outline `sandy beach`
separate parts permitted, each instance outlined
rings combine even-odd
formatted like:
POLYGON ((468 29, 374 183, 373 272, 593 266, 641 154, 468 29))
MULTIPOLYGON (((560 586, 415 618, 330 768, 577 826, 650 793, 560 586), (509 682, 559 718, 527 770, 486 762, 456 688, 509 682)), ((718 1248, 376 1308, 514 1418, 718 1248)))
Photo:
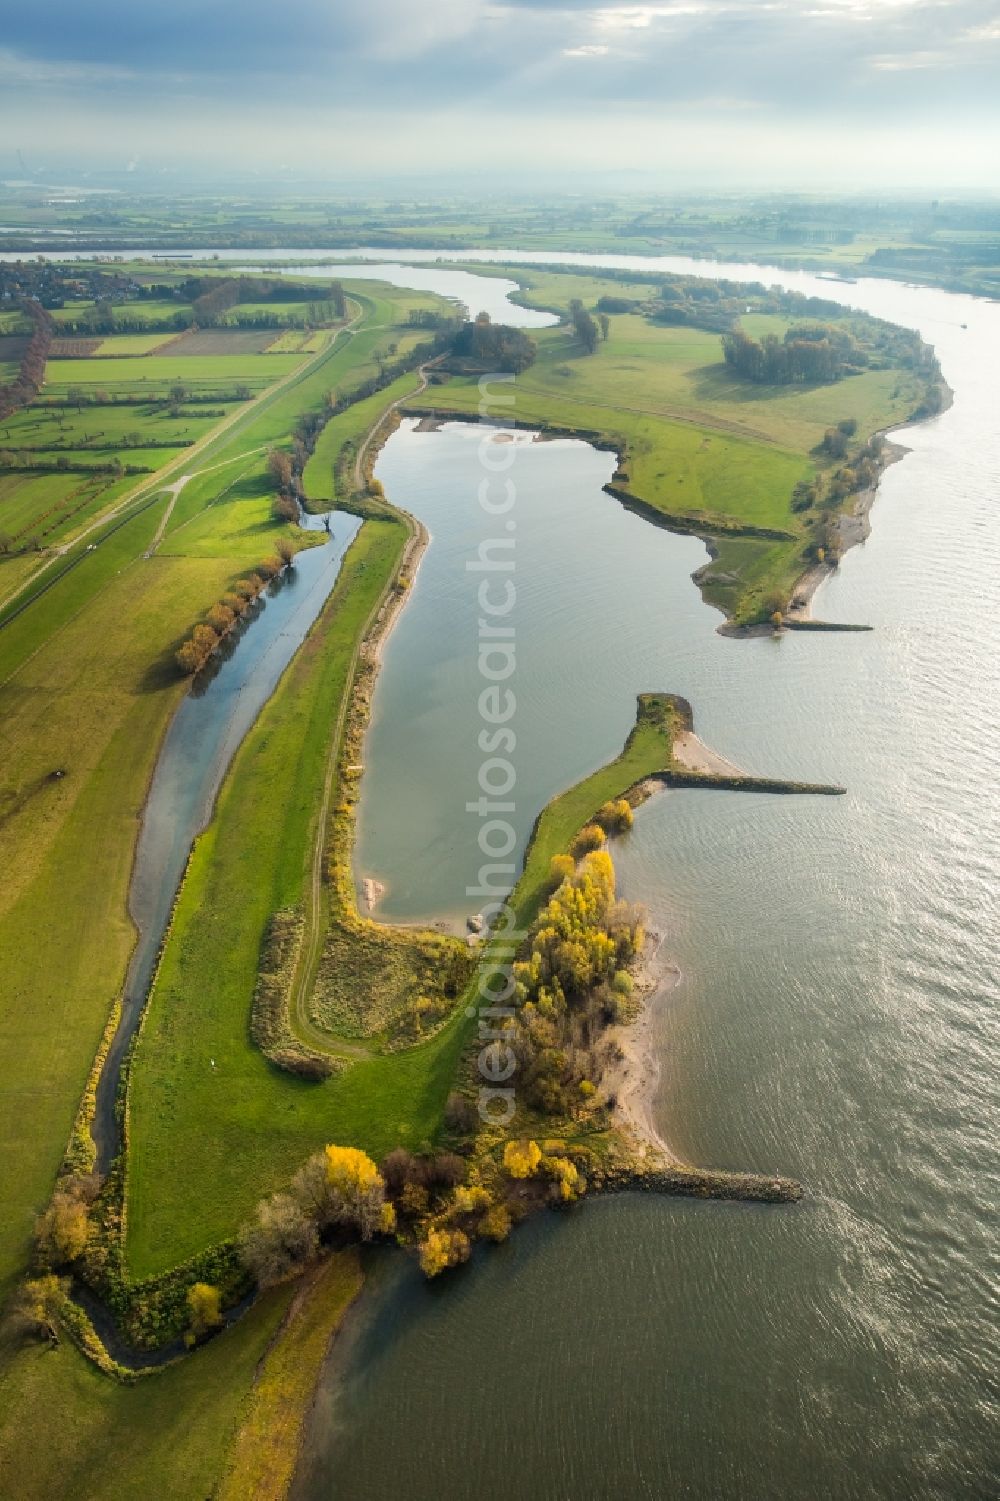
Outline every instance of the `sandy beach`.
POLYGON ((634 973, 637 999, 641 1008, 634 1022, 613 1025, 606 1034, 606 1042, 613 1057, 605 1069, 602 1084, 604 1094, 615 1101, 612 1114, 615 1125, 642 1157, 671 1165, 681 1165, 680 1160, 657 1130, 654 1107, 661 1071, 656 1033, 658 1014, 665 999, 681 980, 681 970, 662 958, 662 937, 650 933, 640 965, 634 973))

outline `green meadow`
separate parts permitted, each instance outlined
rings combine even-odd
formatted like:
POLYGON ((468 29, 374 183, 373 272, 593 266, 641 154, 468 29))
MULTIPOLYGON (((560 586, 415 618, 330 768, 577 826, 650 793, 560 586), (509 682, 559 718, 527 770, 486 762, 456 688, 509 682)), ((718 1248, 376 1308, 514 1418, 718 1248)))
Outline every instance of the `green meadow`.
MULTIPOLYGON (((611 444, 624 454, 625 477, 615 483, 669 523, 717 537, 726 557, 711 572, 734 577, 708 589, 706 596, 739 621, 756 618, 768 596, 788 594, 802 569, 808 530, 790 504, 796 483, 812 479, 821 463, 814 451, 828 428, 852 418, 863 436, 907 418, 922 397, 922 386, 914 374, 900 369, 868 370, 828 385, 759 386, 740 379, 723 363, 720 334, 691 327, 659 324, 632 312, 610 316, 609 336, 588 355, 568 324, 536 331, 537 360, 516 379, 514 413, 518 422, 571 431, 611 444), (735 527, 786 531, 789 541, 725 535, 735 527)), ((532 270, 516 272, 528 286, 521 300, 534 306, 565 310, 574 296, 593 306, 600 296, 648 298, 653 284, 532 270)), ((480 397, 476 379, 456 376, 407 401, 408 412, 477 413, 480 397)), ((792 320, 764 315, 762 331, 782 333, 792 320)))

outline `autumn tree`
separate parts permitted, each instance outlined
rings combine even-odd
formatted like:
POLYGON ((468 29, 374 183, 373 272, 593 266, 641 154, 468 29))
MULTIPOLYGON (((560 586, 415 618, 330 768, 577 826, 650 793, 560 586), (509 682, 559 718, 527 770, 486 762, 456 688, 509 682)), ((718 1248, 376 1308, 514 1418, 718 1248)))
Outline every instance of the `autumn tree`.
POLYGON ((296 523, 299 519, 299 507, 293 496, 287 493, 282 493, 276 496, 272 504, 271 512, 274 520, 286 523, 296 523))
POLYGON ((375 1164, 364 1152, 354 1148, 328 1145, 323 1154, 326 1178, 326 1202, 332 1223, 347 1223, 356 1227, 364 1240, 370 1239, 373 1234, 387 1227, 385 1183, 375 1164))
POLYGON ((209 610, 206 617, 209 624, 220 638, 229 632, 235 622, 235 612, 229 607, 220 601, 213 605, 209 610))
POLYGON ((50 1274, 42 1277, 25 1281, 12 1297, 5 1324, 15 1337, 46 1340, 53 1346, 58 1346, 59 1342, 56 1320, 59 1309, 67 1295, 67 1281, 50 1274))
POLYGON ((443 1228, 431 1228, 419 1247, 419 1257, 421 1268, 428 1278, 436 1276, 448 1268, 468 1260, 471 1250, 469 1238, 462 1230, 443 1228))
POLYGON ((610 835, 624 833, 633 826, 634 818, 632 807, 626 798, 606 802, 596 815, 595 822, 610 835))
POLYGON ((571 855, 578 859, 591 852, 598 849, 603 845, 605 837, 603 828, 596 822, 584 826, 573 839, 570 846, 571 855))
POLYGON ((510 1140, 505 1144, 503 1156, 503 1165, 510 1177, 517 1179, 526 1179, 534 1175, 542 1159, 542 1152, 535 1140, 510 1140))
POLYGON ((318 1236, 315 1222, 292 1194, 278 1193, 259 1203, 255 1222, 243 1230, 238 1241, 241 1259, 261 1288, 272 1286, 300 1269, 315 1256, 318 1248, 318 1236))
POLYGON ((69 1185, 56 1190, 48 1207, 36 1220, 36 1245, 39 1259, 45 1267, 62 1267, 76 1261, 86 1249, 89 1231, 89 1222, 87 1205, 81 1193, 69 1185))
POLYGON ((267 462, 268 473, 279 490, 288 490, 292 487, 293 479, 293 469, 291 457, 286 451, 274 448, 268 453, 267 462))
POLYGON ((196 1282, 188 1290, 186 1299, 189 1313, 189 1342, 194 1343, 201 1340, 222 1324, 221 1293, 218 1287, 202 1282, 196 1282))

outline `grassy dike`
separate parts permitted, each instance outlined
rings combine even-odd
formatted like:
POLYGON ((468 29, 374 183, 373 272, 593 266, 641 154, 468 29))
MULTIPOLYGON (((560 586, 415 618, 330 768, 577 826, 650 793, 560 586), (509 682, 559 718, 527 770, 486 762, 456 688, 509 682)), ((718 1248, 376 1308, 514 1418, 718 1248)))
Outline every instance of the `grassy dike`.
POLYGON ((324 1356, 346 1313, 363 1286, 357 1251, 345 1250, 330 1254, 299 1286, 276 1337, 260 1365, 252 1389, 243 1406, 240 1426, 231 1449, 225 1474, 214 1495, 216 1501, 283 1501, 290 1487, 300 1449, 304 1421, 320 1375, 324 1356))
POLYGON ((273 1068, 253 1045, 247 1027, 261 944, 270 914, 295 903, 301 896, 309 844, 308 833, 326 762, 330 728, 347 683, 357 638, 402 554, 408 532, 402 521, 389 517, 367 521, 346 556, 338 582, 316 624, 234 761, 212 824, 195 848, 150 1000, 132 1071, 128 1176, 128 1265, 137 1277, 161 1270, 233 1232, 259 1198, 288 1179, 309 1153, 325 1140, 356 1143, 378 1157, 400 1141, 413 1147, 433 1137, 451 1078, 455 1042, 448 1033, 403 1054, 363 1060, 320 1087, 273 1068))

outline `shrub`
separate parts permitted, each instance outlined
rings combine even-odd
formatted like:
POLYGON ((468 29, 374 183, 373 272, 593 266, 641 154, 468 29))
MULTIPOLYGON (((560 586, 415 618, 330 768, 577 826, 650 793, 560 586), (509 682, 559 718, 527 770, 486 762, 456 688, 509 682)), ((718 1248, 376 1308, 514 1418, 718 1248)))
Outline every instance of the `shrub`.
POLYGON ((596 816, 595 822, 610 835, 623 833, 632 828, 634 821, 633 809, 627 799, 623 798, 613 801, 609 801, 603 805, 596 816))
POLYGON ((433 1158, 428 1166, 427 1180, 428 1184, 435 1184, 447 1188, 454 1187, 465 1180, 467 1169, 463 1158, 454 1153, 442 1153, 433 1158))
POLYGON ((545 1157, 542 1164, 545 1172, 553 1180, 552 1189, 553 1196, 562 1202, 571 1202, 580 1197, 585 1189, 585 1181, 573 1162, 565 1157, 545 1157))
POLYGON ((512 1139, 505 1144, 503 1156, 503 1165, 510 1177, 517 1179, 526 1179, 534 1175, 542 1159, 542 1152, 535 1140, 517 1141, 512 1139))
POLYGON ((381 1172, 388 1191, 395 1197, 399 1197, 408 1182, 422 1182, 422 1166, 417 1158, 406 1149, 400 1147, 392 1150, 381 1162, 381 1172))
POLYGON ((266 583, 279 575, 283 570, 284 565, 281 559, 275 556, 263 560, 256 565, 256 572, 266 583))
POLYGON ((427 1188, 418 1182, 408 1182, 404 1187, 400 1196, 400 1206, 408 1214, 414 1217, 419 1217, 427 1212, 429 1205, 429 1196, 427 1188))
POLYGON ((219 1288, 207 1283, 197 1281, 188 1290, 186 1299, 190 1318, 189 1331, 185 1341, 192 1344, 200 1340, 222 1324, 221 1295, 219 1288))
POLYGON ((295 556, 296 549, 292 543, 288 538, 280 538, 276 544, 276 552, 282 561, 286 566, 291 564, 295 556))
POLYGON ((478 1115, 475 1104, 466 1096, 453 1091, 448 1097, 445 1108, 445 1122, 449 1129, 462 1134, 469 1132, 476 1126, 478 1115))
POLYGON ((67 1296, 68 1282, 51 1274, 24 1283, 13 1296, 5 1323, 14 1337, 44 1339, 54 1346, 59 1343, 56 1321, 57 1315, 67 1296))
POLYGON ((471 1249, 468 1236, 461 1230, 431 1229, 419 1248, 420 1266, 428 1278, 436 1276, 449 1267, 460 1264, 468 1259, 471 1249))
POLYGON ((566 879, 573 875, 575 868, 575 862, 572 856, 568 854, 557 854, 551 858, 549 869, 549 884, 551 889, 555 889, 566 879))
POLYGON ((479 1224, 479 1233, 485 1238, 499 1243, 505 1240, 510 1232, 512 1224, 510 1213, 506 1206, 502 1204, 494 1204, 484 1215, 479 1224))
POLYGON ((455 1188, 452 1203, 452 1207, 457 1214, 467 1215, 488 1207, 490 1202, 489 1196, 486 1190, 480 1186, 476 1185, 470 1186, 460 1185, 455 1188))
POLYGON ((570 851, 575 859, 580 859, 589 853, 599 849, 603 845, 605 837, 603 829, 596 823, 592 823, 585 826, 574 838, 570 846, 570 851))

